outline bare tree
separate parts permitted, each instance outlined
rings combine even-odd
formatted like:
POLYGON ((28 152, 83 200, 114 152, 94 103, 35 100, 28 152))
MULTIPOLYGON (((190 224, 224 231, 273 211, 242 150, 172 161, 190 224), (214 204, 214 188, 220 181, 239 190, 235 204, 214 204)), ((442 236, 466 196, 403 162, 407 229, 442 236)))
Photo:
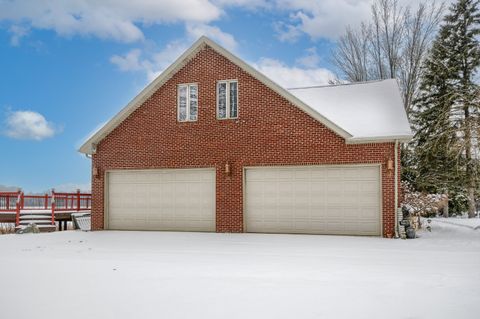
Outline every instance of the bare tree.
POLYGON ((360 30, 356 31, 349 27, 347 27, 345 34, 339 39, 336 53, 334 56, 335 65, 342 65, 342 71, 346 77, 347 80, 354 82, 369 81, 371 72, 367 69, 370 67, 369 46, 371 32, 370 27, 363 23, 362 24, 360 30))
POLYGON ((397 0, 376 0, 371 9, 371 21, 362 23, 358 30, 347 27, 344 35, 340 37, 337 48, 333 55, 333 61, 340 71, 345 79, 353 82, 392 78, 397 78, 401 86, 406 112, 410 112, 412 105, 417 93, 422 70, 421 66, 427 54, 439 23, 441 19, 444 6, 429 1, 430 4, 421 3, 413 11, 411 6, 400 6, 397 0))

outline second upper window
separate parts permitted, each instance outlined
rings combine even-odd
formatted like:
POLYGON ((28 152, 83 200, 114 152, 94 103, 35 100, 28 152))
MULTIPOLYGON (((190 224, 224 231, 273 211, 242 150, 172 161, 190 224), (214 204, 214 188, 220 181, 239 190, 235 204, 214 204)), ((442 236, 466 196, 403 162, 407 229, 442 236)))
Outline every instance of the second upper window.
POLYGON ((221 119, 238 118, 238 82, 235 80, 217 81, 217 117, 221 119))

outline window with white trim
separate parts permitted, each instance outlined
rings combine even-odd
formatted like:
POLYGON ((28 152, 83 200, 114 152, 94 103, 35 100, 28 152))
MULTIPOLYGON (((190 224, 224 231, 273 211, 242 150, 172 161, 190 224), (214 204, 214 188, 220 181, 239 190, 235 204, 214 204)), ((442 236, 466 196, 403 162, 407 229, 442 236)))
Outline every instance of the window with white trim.
POLYGON ((197 121, 198 111, 198 84, 178 84, 178 90, 177 94, 178 98, 177 104, 177 111, 178 121, 182 122, 193 121, 197 121))
POLYGON ((221 119, 238 118, 238 82, 235 80, 217 81, 217 117, 221 119))

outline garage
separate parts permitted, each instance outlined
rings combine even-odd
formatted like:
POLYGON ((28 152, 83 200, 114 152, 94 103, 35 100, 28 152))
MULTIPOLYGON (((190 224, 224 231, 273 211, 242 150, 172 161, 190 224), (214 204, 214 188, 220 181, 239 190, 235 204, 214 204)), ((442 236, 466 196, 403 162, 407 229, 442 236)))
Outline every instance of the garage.
POLYGON ((380 165, 363 166, 359 165, 351 166, 342 165, 340 166, 307 166, 285 167, 262 167, 245 169, 245 227, 247 232, 274 233, 336 234, 349 235, 381 235, 381 200, 380 165))
POLYGON ((124 230, 164 230, 187 231, 215 231, 215 169, 163 169, 161 170, 119 170, 107 172, 107 194, 105 224, 107 229, 124 230))

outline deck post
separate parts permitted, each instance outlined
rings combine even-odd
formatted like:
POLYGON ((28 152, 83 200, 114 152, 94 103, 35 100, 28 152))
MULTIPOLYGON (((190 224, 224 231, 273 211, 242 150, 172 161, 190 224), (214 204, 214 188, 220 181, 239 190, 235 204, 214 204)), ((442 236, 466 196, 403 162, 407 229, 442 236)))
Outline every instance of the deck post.
POLYGON ((77 211, 80 211, 80 189, 77 189, 77 211))
POLYGON ((51 203, 52 217, 52 221, 51 219, 52 225, 55 225, 55 192, 53 188, 52 191, 52 196, 51 203))
POLYGON ((15 222, 16 226, 19 226, 20 224, 20 212, 21 206, 22 194, 20 190, 18 192, 16 204, 16 215, 15 222))
POLYGON ((16 217, 15 222, 16 226, 19 226, 20 220, 20 204, 18 203, 16 203, 16 217))
POLYGON ((48 195, 46 192, 44 202, 44 209, 47 210, 48 208, 48 195))

